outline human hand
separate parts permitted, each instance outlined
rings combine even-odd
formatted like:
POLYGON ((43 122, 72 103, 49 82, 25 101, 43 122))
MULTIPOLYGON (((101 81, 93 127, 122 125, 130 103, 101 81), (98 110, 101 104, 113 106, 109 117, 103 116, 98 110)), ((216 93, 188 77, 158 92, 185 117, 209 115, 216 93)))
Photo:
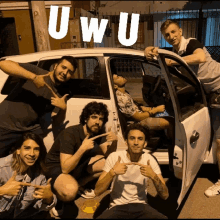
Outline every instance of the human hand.
POLYGON ((165 58, 165 63, 166 61, 167 66, 172 66, 172 60, 167 58, 165 58))
POLYGON ((116 134, 112 131, 111 132, 111 127, 108 128, 108 133, 106 134, 108 134, 106 138, 107 142, 113 142, 114 140, 118 140, 118 138, 116 134))
POLYGON ((128 163, 120 163, 121 159, 120 155, 119 157, 118 155, 118 160, 115 164, 113 168, 113 172, 114 171, 116 175, 121 175, 126 173, 127 169, 127 165, 131 165, 133 164, 132 162, 128 163))
POLYGON ((34 79, 33 78, 33 82, 37 88, 39 88, 43 87, 46 83, 44 79, 45 76, 48 75, 48 74, 44 75, 36 75, 34 79))
POLYGON ((90 136, 88 133, 87 135, 83 141, 80 148, 84 150, 85 151, 92 149, 94 146, 94 142, 92 138, 90 140, 89 137, 90 136))
POLYGON ((165 105, 161 105, 156 107, 157 112, 164 112, 165 110, 165 105))
POLYGON ((17 196, 19 192, 23 185, 24 186, 31 186, 31 184, 30 183, 20 182, 16 181, 15 179, 17 175, 17 173, 18 172, 14 171, 12 177, 2 186, 1 187, 1 191, 3 195, 16 196, 17 196))
POLYGON ((89 136, 91 135, 87 134, 87 135, 83 142, 82 143, 81 147, 80 148, 86 151, 87 150, 89 150, 93 148, 94 146, 94 140, 101 137, 106 136, 109 134, 107 133, 103 133, 105 134, 101 134, 96 136, 89 139, 89 136))
POLYGON ((66 102, 68 94, 65 94, 64 96, 60 98, 56 95, 55 97, 51 97, 51 104, 54 106, 59 108, 63 110, 66 110, 67 106, 66 102))
POLYGON ((150 47, 146 47, 144 53, 145 56, 147 60, 152 60, 156 55, 156 58, 159 54, 158 53, 158 47, 148 46, 150 47))
POLYGON ((153 109, 151 107, 141 106, 140 107, 143 112, 147 112, 153 109))
POLYGON ((53 194, 51 190, 51 185, 50 183, 52 179, 51 177, 47 182, 47 185, 43 186, 39 185, 35 185, 35 191, 33 195, 34 198, 39 199, 43 199, 47 204, 51 204, 53 200, 53 194))
POLYGON ((140 167, 140 171, 143 176, 148 177, 152 179, 154 179, 152 178, 156 175, 152 168, 150 164, 150 160, 148 160, 147 163, 147 165, 144 165, 139 163, 133 162, 133 164, 141 166, 140 167))

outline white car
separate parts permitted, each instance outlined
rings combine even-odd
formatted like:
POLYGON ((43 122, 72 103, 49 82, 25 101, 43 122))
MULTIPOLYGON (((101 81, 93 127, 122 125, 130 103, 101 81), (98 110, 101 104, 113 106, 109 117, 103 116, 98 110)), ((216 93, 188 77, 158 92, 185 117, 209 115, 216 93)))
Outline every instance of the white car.
MULTIPOLYGON (((67 112, 65 124, 66 127, 79 123, 79 117, 84 106, 91 101, 103 102, 108 106, 109 114, 109 119, 106 125, 106 130, 110 125, 117 134, 119 139, 117 150, 122 150, 126 148, 123 134, 128 122, 124 116, 119 112, 113 84, 112 74, 115 73, 123 76, 128 79, 126 88, 134 99, 140 103, 147 105, 154 106, 165 104, 166 110, 175 121, 175 144, 173 164, 175 172, 175 176, 182 180, 182 188, 178 200, 178 204, 180 205, 199 169, 202 163, 216 163, 216 145, 211 136, 210 116, 203 90, 199 81, 196 77, 194 73, 181 57, 172 52, 160 49, 158 59, 150 62, 145 59, 143 51, 121 48, 100 48, 86 49, 82 48, 80 49, 71 49, 47 51, 23 55, 12 56, 1 58, 11 60, 22 63, 31 63, 37 65, 43 69, 50 70, 60 57, 67 55, 73 56, 78 60, 79 66, 73 77, 63 88, 63 95, 67 90, 71 93, 71 97, 67 103, 67 112), (165 63, 165 58, 173 59, 179 63, 179 66, 173 67, 168 67, 165 63)), ((151 135, 151 140, 147 147, 157 159, 160 164, 168 164, 168 154, 166 136, 166 132, 161 131, 151 135)), ((0 71, 0 103, 14 87, 16 82, 6 74, 0 71)), ((53 145, 53 135, 49 127, 47 136, 44 140, 48 150, 53 145)))

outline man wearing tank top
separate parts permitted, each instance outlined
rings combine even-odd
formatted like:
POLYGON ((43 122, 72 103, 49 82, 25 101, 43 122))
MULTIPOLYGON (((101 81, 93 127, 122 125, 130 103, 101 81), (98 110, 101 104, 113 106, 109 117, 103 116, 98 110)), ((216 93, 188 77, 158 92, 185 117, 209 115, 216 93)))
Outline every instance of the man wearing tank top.
MULTIPOLYGON (((198 40, 194 38, 190 38, 186 39, 182 36, 182 30, 177 22, 173 20, 166 20, 161 26, 161 31, 166 41, 173 46, 173 51, 182 57, 188 65, 192 65, 197 68, 194 69, 198 79, 200 80, 206 93, 209 97, 209 104, 211 108, 211 114, 212 124, 215 134, 215 138, 217 145, 217 158, 219 170, 220 170, 220 107, 220 63, 213 60, 211 56, 205 47, 198 40)), ((215 196, 220 194, 220 176, 219 181, 205 191, 205 196, 210 197, 215 196)), ((158 56, 158 47, 152 46, 145 48, 145 55, 148 60, 152 60, 154 56, 158 56)), ((166 59, 166 62, 168 66, 176 65, 177 64, 174 60, 166 59)))

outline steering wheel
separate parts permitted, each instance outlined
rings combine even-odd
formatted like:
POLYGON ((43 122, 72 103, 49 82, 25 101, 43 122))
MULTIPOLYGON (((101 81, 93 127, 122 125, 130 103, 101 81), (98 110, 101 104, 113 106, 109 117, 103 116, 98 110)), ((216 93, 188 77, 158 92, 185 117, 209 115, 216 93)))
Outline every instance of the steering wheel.
POLYGON ((161 83, 161 77, 159 74, 155 79, 154 83, 152 83, 150 95, 151 97, 154 93, 155 95, 155 93, 158 89, 161 83))

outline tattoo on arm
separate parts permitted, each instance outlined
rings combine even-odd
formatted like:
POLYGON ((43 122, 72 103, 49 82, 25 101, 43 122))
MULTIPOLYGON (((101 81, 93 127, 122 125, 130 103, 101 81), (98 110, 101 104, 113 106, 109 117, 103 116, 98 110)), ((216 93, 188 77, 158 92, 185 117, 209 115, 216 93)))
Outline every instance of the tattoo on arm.
POLYGON ((160 178, 156 175, 154 175, 156 176, 152 179, 158 193, 162 199, 167 199, 169 195, 167 186, 161 182, 160 178))

